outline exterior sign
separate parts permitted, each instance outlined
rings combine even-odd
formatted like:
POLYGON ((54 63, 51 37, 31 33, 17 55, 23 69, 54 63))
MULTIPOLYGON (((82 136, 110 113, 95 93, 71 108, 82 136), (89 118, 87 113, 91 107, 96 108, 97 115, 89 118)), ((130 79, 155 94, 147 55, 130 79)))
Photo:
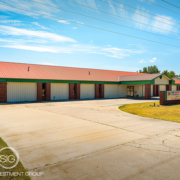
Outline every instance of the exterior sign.
POLYGON ((180 91, 167 91, 167 101, 176 100, 180 100, 180 91))

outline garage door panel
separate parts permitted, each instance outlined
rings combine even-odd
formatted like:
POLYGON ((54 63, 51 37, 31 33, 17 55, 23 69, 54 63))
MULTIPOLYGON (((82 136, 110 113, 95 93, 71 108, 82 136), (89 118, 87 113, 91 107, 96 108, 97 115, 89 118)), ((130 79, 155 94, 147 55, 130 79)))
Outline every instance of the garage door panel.
POLYGON ((118 98, 118 85, 109 85, 105 84, 104 88, 105 94, 105 98, 118 98))
POLYGON ((80 99, 94 99, 95 97, 95 84, 81 84, 80 87, 80 99))
POLYGON ((18 102, 33 101, 37 101, 37 83, 18 83, 8 82, 7 85, 7 102, 18 102))
POLYGON ((69 84, 67 83, 51 83, 51 100, 68 100, 69 98, 69 84))

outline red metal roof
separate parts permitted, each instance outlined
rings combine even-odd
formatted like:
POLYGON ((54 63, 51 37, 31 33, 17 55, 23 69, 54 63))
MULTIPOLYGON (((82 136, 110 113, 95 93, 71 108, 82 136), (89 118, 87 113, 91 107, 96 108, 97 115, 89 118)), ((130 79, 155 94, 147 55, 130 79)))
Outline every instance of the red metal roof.
POLYGON ((175 84, 180 84, 180 80, 176 79, 172 79, 175 81, 175 84))
POLYGON ((141 75, 145 75, 140 73, 130 72, 119 71, 105 70, 92 69, 80 68, 66 67, 56 66, 40 65, 30 64, 14 63, 4 62, 0 62, 0 78, 5 78, 26 79, 36 79, 57 80, 70 80, 91 81, 119 81, 119 76, 128 76, 141 75), (28 72, 28 68, 29 66, 29 70, 28 72))
POLYGON ((147 80, 151 80, 161 75, 163 73, 158 73, 156 74, 142 74, 134 76, 135 75, 131 76, 133 75, 127 76, 121 76, 119 77, 119 81, 134 81, 147 80))

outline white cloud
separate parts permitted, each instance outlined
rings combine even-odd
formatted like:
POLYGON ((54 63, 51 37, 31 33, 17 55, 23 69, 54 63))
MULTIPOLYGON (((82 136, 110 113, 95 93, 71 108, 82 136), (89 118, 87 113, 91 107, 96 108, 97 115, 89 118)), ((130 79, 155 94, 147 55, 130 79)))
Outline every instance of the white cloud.
POLYGON ((143 59, 138 62, 140 63, 146 63, 143 59))
POLYGON ((95 1, 96 0, 77 0, 78 3, 88 6, 95 8, 97 8, 95 1))
POLYGON ((23 29, 7 26, 0 25, 0 33, 2 33, 4 35, 22 36, 32 37, 36 37, 44 39, 46 39, 57 42, 75 42, 75 40, 64 36, 62 36, 55 34, 47 32, 41 31, 33 31, 25 29, 23 29))
POLYGON ((110 0, 108 0, 108 2, 110 5, 109 4, 110 8, 110 11, 111 13, 116 15, 116 11, 110 0))
POLYGON ((58 22, 65 24, 69 24, 71 23, 67 20, 59 20, 58 22))
POLYGON ((73 27, 72 29, 77 29, 77 27, 73 27))
MULTIPOLYGON (((36 14, 26 11, 19 10, 16 8, 10 7, 9 6, 12 6, 31 11, 35 11, 39 13, 46 13, 47 15, 51 15, 60 11, 61 10, 50 8, 47 6, 42 5, 31 1, 17 0, 2 0, 4 1, 0 3, 4 3, 4 5, 1 4, 0 7, 0 11, 9 12, 14 12, 20 14, 24 14, 30 16, 38 16, 40 15, 36 14), (6 5, 10 5, 8 6, 6 5)), ((55 3, 52 2, 52 0, 38 0, 38 2, 50 5, 51 6, 57 7, 55 3)))
MULTIPOLYGON (((146 28, 146 29, 149 28, 145 25, 142 25, 145 24, 149 24, 150 23, 150 19, 146 17, 145 18, 146 14, 144 11, 144 13, 140 12, 139 8, 137 8, 137 9, 133 15, 133 20, 136 21, 135 23, 137 27, 141 29, 146 28), (139 24, 142 23, 143 23, 143 24, 139 24), (139 15, 140 14, 142 15, 139 15), (141 23, 138 23, 139 22, 141 23)), ((142 10, 145 11, 144 7, 142 10)))
POLYGON ((0 42, 14 42, 12 40, 4 39, 0 38, 0 42))
POLYGON ((54 49, 50 47, 41 47, 31 46, 21 45, 15 44, 17 45, 5 45, 0 47, 4 47, 17 49, 26 50, 41 52, 45 52, 58 53, 58 50, 54 49))
POLYGON ((18 22, 18 24, 22 22, 18 20, 0 20, 0 23, 10 23, 17 24, 18 22))
POLYGON ((154 62, 158 59, 154 57, 155 58, 153 58, 148 61, 153 62, 154 62))
POLYGON ((122 58, 136 54, 140 54, 144 52, 140 50, 126 49, 122 49, 114 47, 109 47, 95 46, 91 45, 77 44, 66 46, 59 47, 55 46, 48 46, 30 45, 25 43, 23 44, 15 41, 13 42, 8 43, 10 44, 1 45, 1 47, 4 47, 18 49, 34 51, 41 52, 61 53, 79 53, 96 54, 102 55, 115 58, 122 59, 122 58))
POLYGON ((37 22, 33 22, 31 23, 43 29, 49 29, 41 25, 37 22))
POLYGON ((147 13, 148 11, 143 8, 144 9, 140 9, 146 12, 141 12, 139 8, 137 8, 137 9, 133 15, 133 20, 137 22, 135 22, 136 27, 138 27, 140 29, 156 32, 162 33, 164 34, 171 33, 167 31, 172 31, 176 33, 177 31, 177 29, 173 27, 175 23, 171 21, 174 19, 168 16, 159 15, 155 16, 151 19, 149 19, 147 13), (138 23, 139 22, 141 23, 138 23))
POLYGON ((117 58, 123 58, 131 55, 132 54, 141 54, 142 52, 141 50, 137 50, 123 49, 112 47, 108 48, 104 48, 102 49, 105 53, 106 51, 106 56, 117 58))
POLYGON ((157 31, 163 33, 169 33, 166 31, 171 31, 177 32, 176 31, 178 30, 174 28, 173 27, 175 23, 173 21, 172 23, 172 19, 174 21, 171 17, 159 15, 160 16, 157 16, 155 17, 153 22, 150 24, 155 27, 162 28, 160 29, 152 28, 154 30, 152 31, 157 31), (167 30, 165 31, 161 30, 162 29, 163 29, 167 30), (160 21, 162 22, 159 22, 160 21))

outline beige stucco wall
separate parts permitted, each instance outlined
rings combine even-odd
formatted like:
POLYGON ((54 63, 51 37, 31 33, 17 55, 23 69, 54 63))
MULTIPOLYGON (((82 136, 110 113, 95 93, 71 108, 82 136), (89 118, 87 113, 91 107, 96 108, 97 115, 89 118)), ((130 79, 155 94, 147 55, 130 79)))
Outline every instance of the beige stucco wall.
POLYGON ((37 83, 30 83, 22 82, 24 83, 18 82, 8 82, 7 85, 7 102, 21 102, 30 101, 28 102, 33 101, 37 101, 37 83))
POLYGON ((69 84, 67 83, 51 83, 51 100, 68 100, 69 98, 69 84))
POLYGON ((94 99, 95 97, 95 84, 80 84, 80 99, 94 99))
POLYGON ((134 85, 134 97, 136 97, 138 95, 140 97, 144 96, 143 95, 143 86, 141 85, 134 85))
POLYGON ((172 91, 177 91, 177 86, 176 85, 172 85, 172 91))
POLYGON ((166 85, 160 85, 159 87, 159 91, 166 91, 166 85))
POLYGON ((145 95, 145 85, 131 85, 134 86, 134 96, 135 98, 138 94, 139 97, 144 97, 145 95))
MULTIPOLYGON (((119 85, 118 93, 118 97, 127 97, 127 86, 134 86, 134 97, 137 97, 137 95, 140 97, 144 97, 145 95, 145 85, 119 85)), ((153 89, 153 86, 152 87, 153 89)))
POLYGON ((169 79, 165 76, 163 75, 161 80, 160 77, 156 78, 155 80, 155 84, 163 85, 164 84, 169 84, 169 79))
POLYGON ((153 96, 153 85, 151 85, 151 96, 153 96))

